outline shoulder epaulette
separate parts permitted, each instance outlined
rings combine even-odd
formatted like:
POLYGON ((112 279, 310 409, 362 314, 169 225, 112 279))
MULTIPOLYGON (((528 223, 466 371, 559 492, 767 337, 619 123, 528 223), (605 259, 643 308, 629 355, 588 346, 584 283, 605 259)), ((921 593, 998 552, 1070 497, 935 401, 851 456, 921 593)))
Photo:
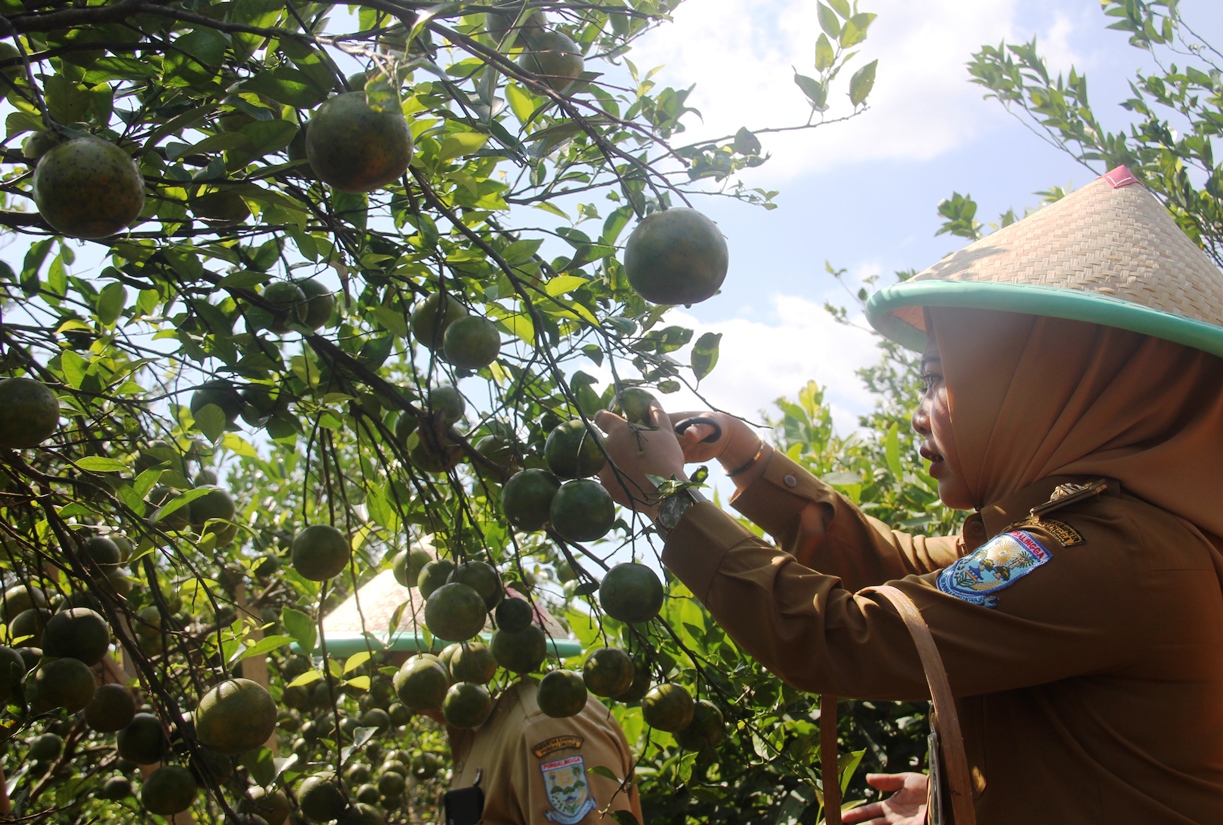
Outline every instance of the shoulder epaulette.
POLYGON ((1038 519, 1047 514, 1072 504, 1101 495, 1108 487, 1108 482, 1102 478, 1086 484, 1063 484, 1055 488, 1048 501, 1030 509, 1030 515, 1034 518, 1038 519))

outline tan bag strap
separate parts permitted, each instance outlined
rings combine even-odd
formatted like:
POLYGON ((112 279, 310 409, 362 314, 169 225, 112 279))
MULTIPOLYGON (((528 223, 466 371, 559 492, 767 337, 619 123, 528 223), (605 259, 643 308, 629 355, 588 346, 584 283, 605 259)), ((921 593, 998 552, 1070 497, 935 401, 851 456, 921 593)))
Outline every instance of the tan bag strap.
MULTIPOLYGON (((913 601, 900 590, 890 585, 880 585, 861 592, 876 592, 888 599, 896 608, 912 637, 922 662, 933 704, 931 727, 939 731, 943 761, 947 773, 955 825, 975 825, 975 810, 973 806, 970 776, 957 709, 942 660, 927 624, 913 601)), ((836 696, 820 695, 821 748, 820 759, 824 791, 825 825, 842 825, 836 728, 836 696)), ((938 759, 938 754, 931 754, 932 759, 938 759)))
POLYGON ((837 753, 837 697, 825 694, 819 697, 821 740, 820 758, 823 787, 823 797, 826 825, 842 825, 839 764, 837 753))
POLYGON ((919 653, 931 695, 933 706, 931 726, 939 731, 944 768, 946 768, 955 825, 975 825, 975 812, 973 804, 971 779, 957 709, 942 660, 930 630, 916 605, 905 593, 891 585, 882 585, 869 589, 887 598, 897 609, 912 637, 919 653))

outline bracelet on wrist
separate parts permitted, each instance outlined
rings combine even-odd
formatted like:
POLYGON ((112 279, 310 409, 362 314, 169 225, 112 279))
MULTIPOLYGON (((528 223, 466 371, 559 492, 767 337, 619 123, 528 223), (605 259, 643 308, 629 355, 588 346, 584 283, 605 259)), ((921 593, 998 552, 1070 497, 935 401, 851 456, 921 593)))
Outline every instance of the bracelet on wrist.
POLYGON ((766 444, 761 440, 757 451, 754 456, 745 463, 732 471, 726 473, 726 478, 732 478, 745 472, 757 463, 765 452, 766 444))

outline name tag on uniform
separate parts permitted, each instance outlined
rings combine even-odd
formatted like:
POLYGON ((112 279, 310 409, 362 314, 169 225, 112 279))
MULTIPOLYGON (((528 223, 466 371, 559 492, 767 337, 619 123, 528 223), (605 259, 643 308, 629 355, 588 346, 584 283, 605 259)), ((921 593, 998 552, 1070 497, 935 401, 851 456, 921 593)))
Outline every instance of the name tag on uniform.
POLYGON ((1023 530, 1014 530, 996 536, 970 554, 959 559, 941 572, 937 580, 937 586, 940 591, 974 604, 992 608, 997 606, 997 599, 993 594, 1011 585, 1051 559, 1051 553, 1030 533, 1023 530))

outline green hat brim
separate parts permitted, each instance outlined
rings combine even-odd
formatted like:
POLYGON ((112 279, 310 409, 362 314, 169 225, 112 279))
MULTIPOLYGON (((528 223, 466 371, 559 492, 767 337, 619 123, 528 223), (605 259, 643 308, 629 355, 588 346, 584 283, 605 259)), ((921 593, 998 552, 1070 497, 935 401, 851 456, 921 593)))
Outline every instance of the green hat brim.
POLYGON ((1077 320, 1124 329, 1179 343, 1219 356, 1223 356, 1223 327, 1216 326, 1096 293, 1030 284, 980 283, 927 280, 918 282, 905 282, 881 289, 871 296, 866 305, 867 318, 873 327, 888 338, 912 350, 922 351, 927 343, 925 330, 899 316, 896 311, 915 310, 925 307, 952 307, 995 310, 1077 320))

